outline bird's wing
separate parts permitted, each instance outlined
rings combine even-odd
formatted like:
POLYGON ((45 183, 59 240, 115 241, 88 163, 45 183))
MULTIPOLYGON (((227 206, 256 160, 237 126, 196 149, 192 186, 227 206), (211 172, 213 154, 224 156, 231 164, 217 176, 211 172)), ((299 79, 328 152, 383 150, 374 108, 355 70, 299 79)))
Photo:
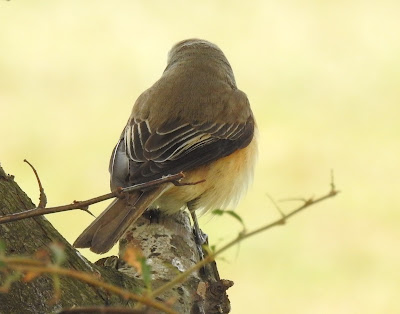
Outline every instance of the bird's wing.
POLYGON ((254 128, 254 120, 251 115, 244 123, 225 124, 221 123, 203 123, 191 124, 187 123, 179 124, 172 123, 166 124, 156 129, 152 129, 147 120, 133 120, 125 129, 115 149, 110 162, 110 169, 114 186, 125 186, 153 180, 163 176, 193 169, 228 155, 239 149, 247 146, 253 138, 254 128))

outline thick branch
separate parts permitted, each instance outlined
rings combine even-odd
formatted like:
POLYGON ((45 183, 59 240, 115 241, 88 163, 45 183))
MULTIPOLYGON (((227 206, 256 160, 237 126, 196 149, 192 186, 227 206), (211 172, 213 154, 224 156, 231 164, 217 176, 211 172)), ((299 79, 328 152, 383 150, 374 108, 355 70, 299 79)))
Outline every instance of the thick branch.
MULTIPOLYGON (((34 217, 0 225, 0 239, 5 243, 6 249, 5 256, 36 256, 44 246, 47 250, 54 241, 62 244, 66 258, 63 267, 65 271, 51 265, 46 267, 35 262, 20 267, 18 263, 11 263, 17 272, 25 270, 26 277, 35 276, 28 282, 15 281, 7 294, 0 294, 0 313, 22 313, 32 311, 39 313, 52 313, 74 306, 90 306, 89 310, 108 306, 131 307, 135 304, 124 297, 132 292, 143 295, 132 299, 145 302, 153 297, 143 294, 144 285, 140 275, 131 277, 132 273, 121 259, 113 257, 103 259, 95 264, 89 262, 67 243, 44 217, 34 217), (102 281, 92 281, 90 286, 83 282, 64 276, 58 279, 57 274, 83 274, 87 273, 90 278, 101 277, 102 281), (123 297, 115 295, 115 286, 118 291, 128 291, 123 297), (54 290, 53 283, 57 286, 59 281, 59 288, 54 290), (60 300, 54 297, 60 293, 60 300), (52 302, 43 302, 43 300, 52 300, 52 302), (105 287, 104 282, 111 285, 105 287)), ((156 288, 175 277, 179 273, 198 262, 198 257, 188 246, 195 247, 189 219, 185 212, 180 212, 175 215, 154 220, 152 216, 145 215, 135 225, 139 228, 144 227, 145 232, 140 232, 140 236, 132 230, 133 239, 144 239, 141 243, 142 250, 146 252, 147 261, 152 260, 152 284, 156 288), (165 249, 164 243, 157 240, 170 239, 169 254, 158 254, 159 250, 165 249), (185 259, 190 261, 190 265, 186 268, 185 259)), ((221 290, 211 302, 207 302, 202 293, 198 294, 198 285, 208 287, 208 281, 195 273, 187 277, 185 283, 170 290, 157 297, 157 306, 163 302, 170 305, 173 310, 179 313, 203 313, 195 309, 205 308, 207 313, 227 313, 230 307, 225 292, 228 286, 221 290), (227 305, 221 308, 221 302, 227 305)), ((13 176, 7 176, 0 167, 0 214, 7 216, 24 207, 27 211, 34 206, 13 180, 13 176)), ((9 279, 9 273, 0 273, 0 285, 9 279)), ((86 276, 74 276, 84 280, 86 276)), ((210 284, 213 288, 214 280, 210 284)))
MULTIPOLYGON (((63 308, 69 308, 75 306, 116 306, 131 307, 135 304, 124 296, 116 295, 117 291, 108 292, 100 285, 89 286, 86 282, 60 275, 59 279, 61 295, 60 299, 53 302, 55 294, 53 279, 54 275, 43 274, 28 282, 17 281, 12 284, 8 293, 0 293, 0 313, 26 313, 30 312, 41 313, 53 313, 58 312, 63 308)), ((62 244, 66 258, 63 267, 72 271, 86 274, 91 278, 97 277, 103 283, 109 284, 129 293, 140 292, 143 288, 143 281, 125 275, 114 268, 99 266, 91 263, 79 254, 52 226, 44 217, 35 217, 0 225, 0 240, 5 246, 6 250, 3 254, 7 255, 30 256, 35 256, 44 249, 50 252, 50 245, 55 242, 62 244)), ((34 207, 31 201, 14 181, 13 176, 6 175, 0 166, 0 214, 6 216, 14 213, 22 208, 28 210, 34 207)), ((0 285, 4 284, 11 274, 0 271, 0 285)), ((36 268, 40 266, 33 264, 28 267, 36 268)), ((83 206, 79 204, 74 206, 83 206)))

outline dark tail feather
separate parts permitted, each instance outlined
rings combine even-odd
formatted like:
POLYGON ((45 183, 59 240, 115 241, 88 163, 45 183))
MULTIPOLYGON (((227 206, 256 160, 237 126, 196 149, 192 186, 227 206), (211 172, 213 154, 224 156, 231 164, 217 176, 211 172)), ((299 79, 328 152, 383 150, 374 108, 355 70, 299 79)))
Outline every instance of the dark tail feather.
POLYGON ((99 254, 108 252, 122 236, 129 227, 129 226, 135 222, 152 203, 168 189, 172 186, 168 183, 151 190, 143 192, 132 193, 123 199, 116 199, 104 210, 102 214, 95 219, 82 233, 76 240, 73 245, 78 248, 89 248, 94 252, 99 254))

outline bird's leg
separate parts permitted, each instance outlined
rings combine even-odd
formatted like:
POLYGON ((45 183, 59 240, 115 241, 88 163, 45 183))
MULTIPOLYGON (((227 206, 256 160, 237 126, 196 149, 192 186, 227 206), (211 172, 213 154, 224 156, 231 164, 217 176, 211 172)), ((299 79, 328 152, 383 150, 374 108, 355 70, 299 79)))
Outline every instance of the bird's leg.
POLYGON ((193 232, 197 249, 199 253, 200 260, 204 259, 203 245, 208 243, 208 236, 200 229, 196 214, 195 213, 195 200, 188 202, 187 206, 191 215, 193 223, 193 232))
MULTIPOLYGON (((208 245, 208 238, 207 234, 203 233, 199 226, 199 224, 193 207, 189 202, 188 206, 193 222, 193 230, 195 241, 199 256, 200 260, 203 260, 208 251, 203 250, 203 244, 208 245)), ((219 274, 216 265, 215 261, 208 264, 203 266, 199 271, 200 275, 202 279, 208 282, 219 282, 220 280, 219 274)))
MULTIPOLYGON (((204 244, 208 245, 208 238, 207 234, 203 233, 199 226, 198 222, 197 217, 194 210, 190 211, 190 212, 193 222, 193 230, 195 241, 195 242, 199 256, 199 259, 202 260, 205 258, 205 251, 203 250, 203 246, 204 244)), ((206 265, 199 270, 201 277, 206 280, 211 276, 206 265)))
POLYGON ((207 234, 203 233, 199 226, 198 222, 197 217, 194 210, 190 212, 193 222, 193 231, 195 239, 195 242, 198 249, 199 255, 201 260, 204 259, 203 247, 201 247, 205 244, 208 244, 208 238, 207 234))

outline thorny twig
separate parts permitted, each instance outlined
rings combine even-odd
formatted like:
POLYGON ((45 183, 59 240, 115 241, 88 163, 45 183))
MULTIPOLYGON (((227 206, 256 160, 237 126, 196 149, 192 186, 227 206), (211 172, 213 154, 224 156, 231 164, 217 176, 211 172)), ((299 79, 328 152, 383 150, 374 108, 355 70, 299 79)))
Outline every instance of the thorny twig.
POLYGON ((276 226, 285 224, 287 220, 296 214, 311 206, 323 201, 329 198, 336 196, 340 191, 336 190, 333 180, 333 175, 332 180, 330 185, 331 189, 328 193, 320 197, 316 198, 312 198, 304 200, 304 204, 294 210, 278 219, 273 222, 247 233, 241 233, 233 240, 214 252, 210 252, 205 258, 198 263, 176 277, 174 279, 155 290, 148 297, 154 297, 159 295, 165 291, 171 288, 180 283, 184 282, 189 275, 194 272, 200 269, 205 265, 215 260, 216 257, 231 247, 238 243, 259 233, 263 232, 276 226))
POLYGON ((4 216, 0 216, 0 224, 19 220, 36 216, 72 210, 79 209, 87 211, 88 206, 93 204, 107 200, 116 197, 123 197, 125 193, 127 193, 145 188, 151 187, 170 182, 175 184, 184 177, 183 172, 177 174, 165 176, 161 178, 124 188, 119 188, 110 193, 99 196, 88 200, 82 201, 75 201, 71 204, 60 206, 44 208, 37 207, 32 209, 4 216))
POLYGON ((100 280, 96 278, 92 275, 85 272, 65 268, 55 265, 49 265, 46 263, 27 258, 17 257, 12 257, 0 256, 1 262, 5 264, 5 267, 16 271, 43 274, 43 273, 61 275, 77 279, 94 286, 103 288, 108 291, 119 295, 126 299, 130 299, 139 302, 143 304, 170 314, 177 314, 176 312, 164 303, 160 302, 149 296, 143 296, 132 293, 127 290, 100 280))
POLYGON ((75 307, 64 309, 59 312, 59 314, 80 314, 84 313, 87 314, 91 313, 96 314, 100 313, 103 314, 145 314, 149 312, 145 310, 142 310, 132 309, 124 307, 120 307, 106 306, 108 307, 100 306, 87 306, 85 307, 75 307))

